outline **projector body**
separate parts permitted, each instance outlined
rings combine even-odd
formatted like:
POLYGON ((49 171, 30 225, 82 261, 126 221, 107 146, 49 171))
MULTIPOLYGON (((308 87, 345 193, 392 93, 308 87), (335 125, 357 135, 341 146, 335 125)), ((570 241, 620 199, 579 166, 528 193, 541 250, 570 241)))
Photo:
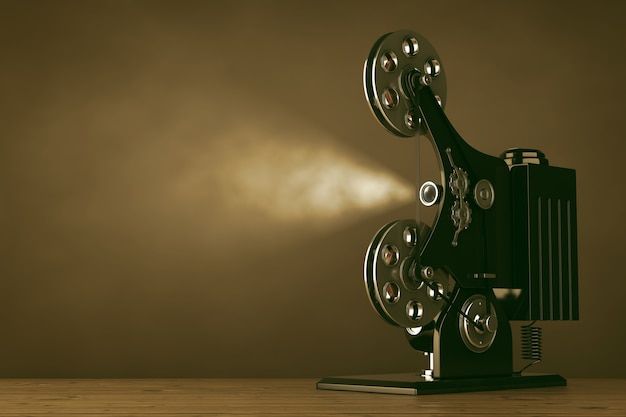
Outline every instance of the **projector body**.
POLYGON ((436 207, 437 214, 432 225, 423 224, 419 218, 391 222, 378 231, 367 250, 364 268, 365 287, 373 309, 389 324, 403 328, 410 345, 429 356, 429 368, 418 374, 323 378, 317 388, 413 394, 566 385, 565 379, 558 375, 528 375, 513 370, 512 320, 532 322, 522 327, 522 357, 531 365, 541 360, 541 329, 533 324, 538 320, 577 320, 579 316, 576 217, 576 179, 574 170, 551 166, 542 151, 522 148, 509 149, 497 157, 485 154, 471 147, 456 131, 444 113, 446 90, 444 67, 434 48, 424 37, 410 30, 385 34, 376 42, 365 63, 364 82, 366 96, 373 114, 384 127, 397 136, 408 138, 422 134, 429 139, 439 158, 440 177, 424 182, 419 189, 419 205, 436 207))

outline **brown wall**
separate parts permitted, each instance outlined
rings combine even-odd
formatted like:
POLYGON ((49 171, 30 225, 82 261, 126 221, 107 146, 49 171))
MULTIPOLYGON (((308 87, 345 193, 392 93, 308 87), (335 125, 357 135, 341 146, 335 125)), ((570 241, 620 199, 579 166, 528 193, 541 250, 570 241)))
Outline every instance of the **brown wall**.
MULTIPOLYGON (((375 209, 344 201, 347 211, 315 211, 285 189, 293 168, 307 165, 318 146, 349 160, 405 183, 414 181, 414 144, 391 137, 372 119, 361 92, 361 65, 372 43, 385 32, 408 27, 426 35, 437 47, 448 74, 448 115, 462 135, 476 148, 495 155, 512 146, 540 147, 553 164, 578 170, 581 322, 544 323, 544 370, 557 370, 568 376, 626 376, 624 238, 624 100, 626 89, 624 2, 447 2, 51 2, 4 2, 0 11, 0 376, 213 376, 318 375, 407 370, 422 367, 423 361, 407 345, 401 331, 386 325, 369 306, 360 276, 363 252, 374 232, 387 221, 413 215, 413 205, 399 202, 375 209), (262 181, 254 172, 273 169, 265 184, 236 182, 240 177, 262 181), (276 213, 274 199, 287 207, 276 213)), ((328 169, 322 161, 311 169, 311 178, 328 169)))

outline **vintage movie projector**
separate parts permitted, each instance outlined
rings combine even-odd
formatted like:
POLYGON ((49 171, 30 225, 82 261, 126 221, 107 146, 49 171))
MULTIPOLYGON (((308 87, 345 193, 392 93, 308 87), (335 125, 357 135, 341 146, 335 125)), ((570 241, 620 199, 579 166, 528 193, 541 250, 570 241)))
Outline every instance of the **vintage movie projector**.
POLYGON ((412 219, 391 222, 378 231, 367 250, 364 267, 366 290, 373 308, 388 323, 403 328, 411 347, 428 355, 430 367, 421 373, 322 378, 316 386, 325 389, 407 394, 418 394, 567 385, 560 375, 522 374, 526 367, 541 360, 541 329, 533 325, 536 320, 577 320, 579 316, 576 217, 576 179, 574 170, 551 166, 540 150, 517 148, 507 150, 498 157, 487 155, 471 147, 456 131, 444 113, 446 98, 445 66, 433 47, 423 36, 409 30, 385 34, 375 43, 365 63, 364 86, 368 102, 375 117, 390 132, 403 138, 423 134, 429 138, 438 157, 440 177, 424 182, 419 189, 419 205, 437 207, 436 216, 431 226, 412 219), (513 341, 510 321, 531 322, 521 326, 521 355, 527 365, 520 371, 513 370, 513 341))

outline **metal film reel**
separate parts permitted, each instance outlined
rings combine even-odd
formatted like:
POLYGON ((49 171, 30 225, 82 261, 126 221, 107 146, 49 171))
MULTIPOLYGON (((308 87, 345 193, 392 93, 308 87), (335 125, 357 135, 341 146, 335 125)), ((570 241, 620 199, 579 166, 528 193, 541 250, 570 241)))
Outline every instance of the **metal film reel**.
POLYGON ((366 288, 371 304, 381 317, 391 324, 413 329, 427 325, 439 314, 443 307, 444 300, 440 297, 440 293, 446 294, 448 275, 442 271, 435 271, 434 275, 428 279, 432 287, 439 289, 435 291, 423 280, 415 281, 410 275, 410 271, 418 243, 418 226, 414 220, 402 220, 390 223, 382 228, 376 235, 368 248, 364 268, 364 276, 366 288))
POLYGON ((412 31, 402 30, 384 35, 375 43, 365 63, 364 70, 364 82, 365 94, 373 114, 384 127, 395 135, 403 137, 412 137, 421 130, 421 122, 418 108, 414 110, 409 97, 409 92, 405 91, 404 80, 410 72, 417 70, 423 76, 427 76, 430 81, 430 87, 443 108, 446 102, 446 82, 445 75, 440 58, 431 44, 422 36, 412 31))

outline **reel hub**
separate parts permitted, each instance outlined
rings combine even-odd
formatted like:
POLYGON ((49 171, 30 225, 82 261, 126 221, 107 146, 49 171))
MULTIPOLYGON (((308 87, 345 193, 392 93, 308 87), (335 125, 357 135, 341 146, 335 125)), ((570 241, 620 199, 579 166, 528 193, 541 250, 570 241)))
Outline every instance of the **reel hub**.
POLYGON ((465 316, 459 315, 459 327, 462 339, 467 348, 474 352, 479 353, 483 352, 489 349, 495 338, 498 325, 497 313, 493 304, 489 302, 485 296, 481 294, 477 294, 468 298, 464 303, 461 309, 465 316), (479 327, 475 326, 474 323, 480 323, 479 327))

